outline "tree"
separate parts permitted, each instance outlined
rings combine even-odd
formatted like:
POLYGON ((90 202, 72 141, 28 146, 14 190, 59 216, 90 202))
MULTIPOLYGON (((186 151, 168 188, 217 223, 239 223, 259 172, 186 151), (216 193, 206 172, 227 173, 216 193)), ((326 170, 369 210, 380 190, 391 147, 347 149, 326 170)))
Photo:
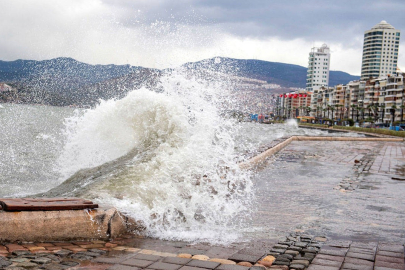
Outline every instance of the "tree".
POLYGON ((401 111, 400 120, 402 124, 403 121, 403 110, 405 106, 402 104, 401 106, 400 104, 401 111))
POLYGON ((392 119, 392 122, 391 124, 392 126, 395 121, 395 113, 397 109, 397 107, 395 104, 391 106, 390 111, 392 119))
POLYGON ((332 113, 332 119, 331 117, 332 121, 332 126, 333 124, 334 117, 334 113, 335 107, 334 106, 330 106, 330 109, 332 113))
POLYGON ((352 110, 351 119, 354 120, 354 110, 357 106, 354 104, 353 104, 350 106, 352 110))
POLYGON ((311 111, 312 111, 311 107, 307 106, 306 108, 307 116, 309 116, 311 111))
POLYGON ((385 109, 385 104, 384 103, 380 105, 380 108, 382 108, 382 122, 384 123, 385 109))

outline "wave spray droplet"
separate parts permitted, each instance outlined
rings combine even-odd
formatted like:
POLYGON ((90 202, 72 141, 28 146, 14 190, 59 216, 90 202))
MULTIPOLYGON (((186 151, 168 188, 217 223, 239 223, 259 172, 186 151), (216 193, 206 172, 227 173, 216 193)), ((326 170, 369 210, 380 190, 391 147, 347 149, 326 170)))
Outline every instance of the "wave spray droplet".
POLYGON ((100 203, 111 204, 126 214, 143 223, 149 236, 167 239, 219 242, 228 242, 234 240, 237 235, 229 232, 241 224, 235 221, 235 216, 242 212, 247 213, 247 203, 250 196, 251 182, 249 173, 241 170, 236 162, 235 144, 231 134, 235 126, 233 120, 224 117, 225 100, 228 96, 227 85, 223 80, 204 80, 172 72, 162 77, 159 93, 144 89, 134 90, 121 100, 103 101, 95 108, 66 121, 67 142, 59 161, 62 173, 70 178, 49 193, 53 195, 68 195, 81 196, 94 199, 100 203))

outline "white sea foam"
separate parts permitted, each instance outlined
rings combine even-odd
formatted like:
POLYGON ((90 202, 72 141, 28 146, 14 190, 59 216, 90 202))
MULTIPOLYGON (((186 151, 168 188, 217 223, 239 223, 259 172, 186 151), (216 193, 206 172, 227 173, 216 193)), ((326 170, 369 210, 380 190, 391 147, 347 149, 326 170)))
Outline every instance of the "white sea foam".
POLYGON ((228 232, 242 225, 233 218, 243 211, 248 211, 246 206, 250 196, 251 181, 248 172, 241 171, 236 162, 235 144, 231 134, 234 128, 234 122, 223 117, 223 100, 227 95, 226 83, 220 82, 209 82, 173 73, 163 77, 161 81, 162 92, 158 93, 144 89, 131 91, 124 99, 103 101, 94 109, 86 111, 66 121, 67 142, 59 159, 59 166, 66 177, 81 169, 100 165, 129 153, 133 149, 137 149, 138 154, 107 176, 108 180, 97 189, 96 201, 112 204, 127 214, 144 223, 147 235, 168 239, 191 240, 217 242, 228 242, 236 239, 237 234, 228 232))

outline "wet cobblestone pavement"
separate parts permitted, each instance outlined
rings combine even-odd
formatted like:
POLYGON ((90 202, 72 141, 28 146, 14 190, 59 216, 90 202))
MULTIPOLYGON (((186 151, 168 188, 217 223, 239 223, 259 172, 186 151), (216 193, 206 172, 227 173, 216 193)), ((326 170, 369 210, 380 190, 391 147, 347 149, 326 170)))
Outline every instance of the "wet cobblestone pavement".
POLYGON ((109 241, 38 243, 12 243, 0 245, 0 269, 56 269, 92 269, 137 270, 141 269, 160 270, 204 270, 208 269, 227 270, 256 270, 260 269, 287 270, 299 269, 318 270, 359 269, 382 270, 405 269, 404 260, 405 226, 405 180, 405 158, 404 143, 388 142, 304 142, 295 141, 270 159, 267 164, 259 169, 255 177, 255 189, 257 200, 251 220, 243 233, 243 238, 248 241, 221 246, 212 246, 208 244, 195 244, 136 237, 130 235, 109 241))

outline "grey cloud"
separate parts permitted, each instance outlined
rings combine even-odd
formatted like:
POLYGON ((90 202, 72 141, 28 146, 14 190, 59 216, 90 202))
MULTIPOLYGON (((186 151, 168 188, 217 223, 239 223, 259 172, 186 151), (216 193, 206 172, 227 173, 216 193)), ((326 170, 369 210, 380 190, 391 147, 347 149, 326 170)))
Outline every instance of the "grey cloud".
POLYGON ((403 17, 405 6, 403 0, 392 0, 382 1, 371 0, 367 1, 361 0, 336 0, 332 1, 308 0, 292 0, 288 1, 258 0, 241 1, 229 0, 191 0, 169 1, 157 0, 139 1, 121 0, 123 1, 103 0, 106 4, 123 7, 123 17, 127 23, 136 18, 135 13, 139 8, 142 12, 138 19, 151 22, 156 20, 192 24, 214 24, 233 35, 258 38, 277 37, 283 39, 303 38, 307 40, 322 39, 326 42, 341 42, 358 36, 362 36, 364 31, 370 28, 382 20, 386 20, 398 29, 405 29, 405 23, 403 17))

